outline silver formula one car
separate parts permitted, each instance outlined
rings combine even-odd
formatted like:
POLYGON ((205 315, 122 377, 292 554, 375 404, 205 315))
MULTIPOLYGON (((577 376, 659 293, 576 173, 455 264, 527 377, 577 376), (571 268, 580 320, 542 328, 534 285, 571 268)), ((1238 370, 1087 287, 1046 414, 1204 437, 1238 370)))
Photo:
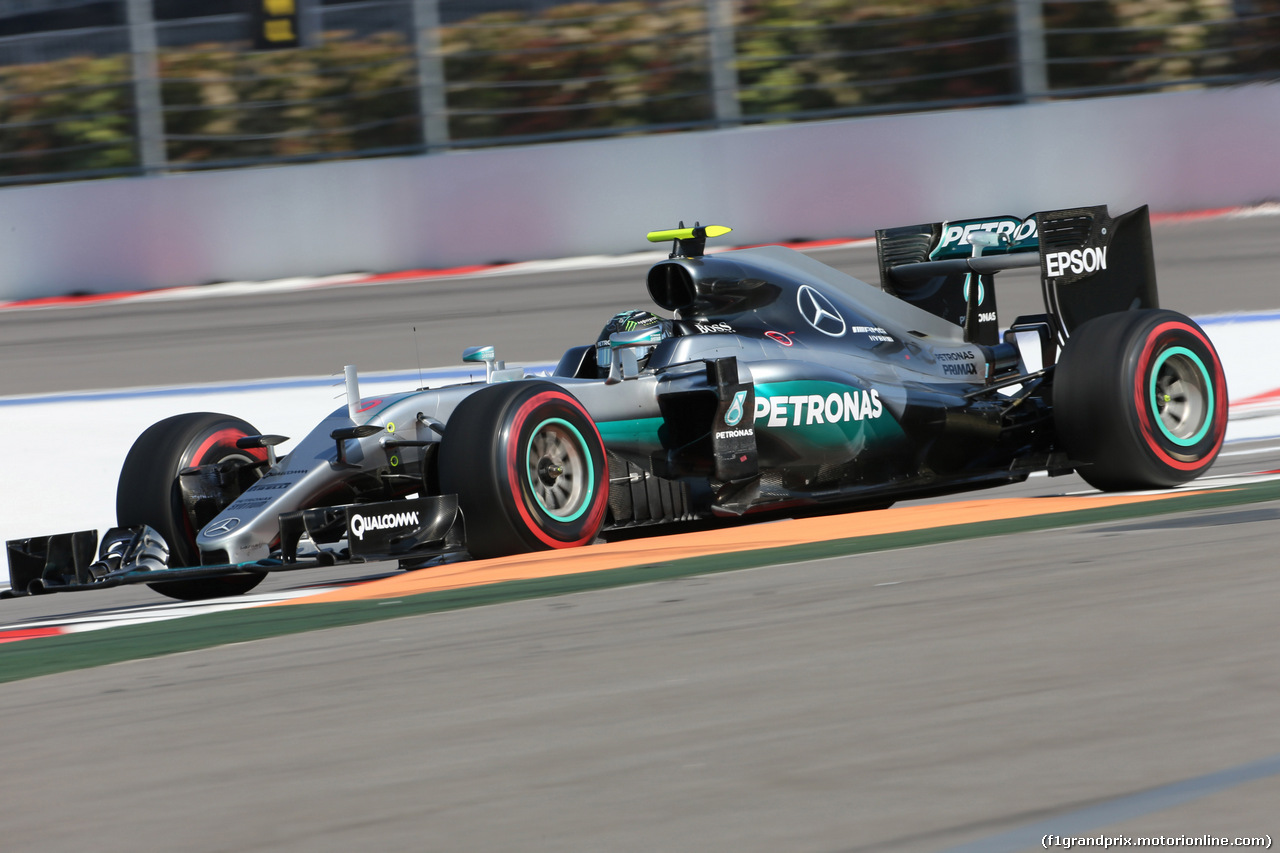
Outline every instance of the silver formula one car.
POLYGON ((182 600, 243 593, 272 571, 387 559, 412 568, 457 554, 486 559, 534 550, 582 546, 623 528, 829 507, 884 507, 892 501, 1021 481, 1034 471, 1077 472, 1098 489, 1170 487, 1205 472, 1222 445, 1228 414, 1222 362, 1204 332, 1188 317, 1158 308, 1147 208, 1110 218, 1104 206, 895 228, 877 232, 881 287, 873 287, 787 248, 768 247, 704 254, 705 240, 730 230, 713 225, 651 233, 650 241, 673 241, 673 253, 647 273, 648 295, 671 319, 634 311, 618 316, 597 342, 570 347, 549 377, 531 377, 498 361, 492 347, 471 348, 463 360, 485 364, 486 381, 362 399, 350 369, 347 401, 280 459, 274 447, 284 440, 228 415, 195 412, 160 421, 139 436, 124 464, 117 491, 117 525, 101 539, 91 530, 7 543, 13 596, 142 582, 182 600), (1000 270, 1039 266, 1046 313, 1018 318, 1001 329, 993 278, 1000 270))

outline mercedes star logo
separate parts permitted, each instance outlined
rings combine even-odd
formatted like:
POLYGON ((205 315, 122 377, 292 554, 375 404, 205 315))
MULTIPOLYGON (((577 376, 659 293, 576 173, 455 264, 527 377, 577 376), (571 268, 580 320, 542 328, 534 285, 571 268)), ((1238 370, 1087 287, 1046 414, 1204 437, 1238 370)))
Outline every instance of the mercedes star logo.
POLYGON ((832 337, 840 337, 846 333, 846 324, 835 305, 824 295, 810 286, 804 285, 799 288, 797 295, 797 305, 801 315, 809 325, 818 331, 832 337))
POLYGON ((239 518, 232 517, 217 522, 208 526, 202 531, 205 536, 210 537, 220 536, 230 532, 238 526, 240 522, 239 518))

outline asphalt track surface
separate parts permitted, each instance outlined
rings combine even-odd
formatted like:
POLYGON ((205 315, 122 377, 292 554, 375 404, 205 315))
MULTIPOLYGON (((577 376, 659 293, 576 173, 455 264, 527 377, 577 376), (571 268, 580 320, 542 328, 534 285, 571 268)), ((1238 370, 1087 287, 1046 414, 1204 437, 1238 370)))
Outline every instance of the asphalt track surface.
MULTIPOLYGON (((1021 850, 1039 847, 1038 830, 1075 835, 1280 835, 1280 757, 1276 542, 1280 501, 1244 506, 901 549, 406 618, 221 647, 8 683, 0 691, 0 719, 4 719, 3 848, 7 851, 690 850, 704 851, 1021 850)), ((388 346, 409 317, 438 305, 429 336, 447 352, 496 339, 509 361, 546 359, 571 335, 588 339, 618 305, 643 304, 639 270, 609 269, 602 277, 577 273, 347 289, 283 297, 1 312, 6 394, 323 372, 354 360, 363 370, 412 366, 413 342, 388 346), (250 347, 254 329, 279 329, 280 343, 250 347)), ((1272 283, 1280 218, 1161 225, 1155 232, 1163 304, 1192 314, 1280 308, 1272 283)), ((154 592, 131 590, 0 603, 6 623, 38 614, 154 600, 154 592)), ((1234 447, 1215 472, 1280 468, 1280 451, 1266 445, 1234 447)), ((1076 478, 1037 478, 991 495, 1056 494, 1080 487, 1076 478)), ((818 256, 872 280, 873 251, 857 248, 818 256)), ((1001 315, 1023 309, 1001 291, 1001 315)), ((426 364, 446 359, 422 344, 426 364)))

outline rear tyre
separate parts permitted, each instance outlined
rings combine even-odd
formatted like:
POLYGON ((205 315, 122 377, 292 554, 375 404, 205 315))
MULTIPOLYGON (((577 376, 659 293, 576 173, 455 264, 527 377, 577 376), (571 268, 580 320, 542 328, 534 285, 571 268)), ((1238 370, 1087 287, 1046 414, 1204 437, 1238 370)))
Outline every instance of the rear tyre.
MULTIPOLYGON (((117 524, 122 527, 147 524, 163 536, 170 549, 169 565, 176 567, 198 566, 201 562, 195 539, 197 532, 225 506, 202 506, 197 513, 186 508, 181 497, 178 474, 183 468, 233 461, 249 464, 265 460, 265 451, 259 449, 243 450, 235 446, 238 439, 248 435, 257 435, 258 431, 245 421, 228 415, 211 413, 186 413, 157 422, 141 434, 128 453, 118 483, 116 504, 117 524)), ((259 584, 266 574, 250 574, 214 578, 148 583, 153 590, 180 600, 195 600, 243 594, 259 584)))
POLYGON ((1228 408, 1227 386, 1220 357, 1202 329, 1188 317, 1168 310, 1141 310, 1104 315, 1085 322, 1070 337, 1055 370, 1053 396, 1055 426, 1060 439, 1071 460, 1083 464, 1076 470, 1090 485, 1105 491, 1171 487, 1195 478, 1209 468, 1220 450, 1225 436, 1228 408))
POLYGON ((581 403, 558 385, 537 381, 494 384, 481 389, 463 400, 448 420, 438 456, 441 493, 456 493, 465 519, 468 551, 477 559, 589 544, 597 537, 606 515, 609 480, 604 447, 597 428, 581 403))

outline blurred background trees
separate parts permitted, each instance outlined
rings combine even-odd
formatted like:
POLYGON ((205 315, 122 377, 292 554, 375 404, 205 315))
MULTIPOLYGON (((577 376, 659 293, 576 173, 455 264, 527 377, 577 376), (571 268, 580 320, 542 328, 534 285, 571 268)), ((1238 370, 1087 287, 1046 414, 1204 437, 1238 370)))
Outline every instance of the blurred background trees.
POLYGON ((1018 0, 886 0, 856 4, 845 0, 357 0, 250 0, 295 10, 300 43, 283 50, 254 50, 247 0, 154 0, 148 8, 158 100, 147 101, 137 83, 137 25, 126 5, 146 0, 0 0, 0 184, 405 153, 439 149, 695 129, 767 121, 794 121, 1223 85, 1274 78, 1280 68, 1280 0, 1045 0, 1038 2, 1047 92, 1023 92, 1028 34, 1018 35, 1018 0), (161 163, 144 163, 137 131, 147 113, 159 113, 161 163), (727 4, 730 39, 714 39, 715 4, 727 4), (426 113, 441 108, 444 139, 427 140, 426 113))

